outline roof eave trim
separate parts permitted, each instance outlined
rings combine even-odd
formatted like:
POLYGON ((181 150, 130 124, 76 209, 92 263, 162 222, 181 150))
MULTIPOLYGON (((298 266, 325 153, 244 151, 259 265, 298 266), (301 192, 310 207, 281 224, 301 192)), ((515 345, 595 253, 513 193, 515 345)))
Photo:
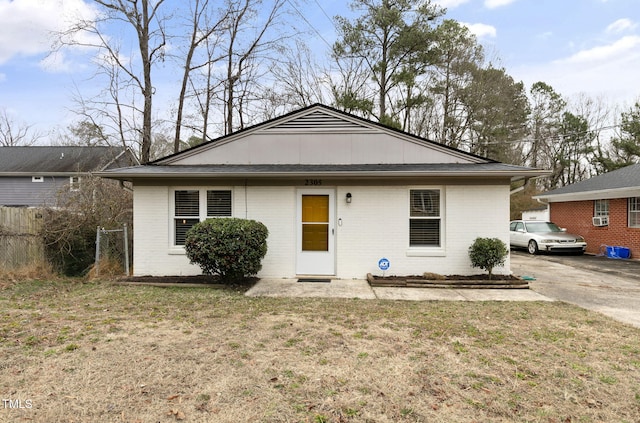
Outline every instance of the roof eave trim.
POLYGON ((613 189, 609 189, 579 192, 575 193, 555 194, 550 195, 540 194, 532 197, 538 199, 547 202, 581 201, 589 200, 621 198, 635 197, 640 196, 640 186, 638 187, 626 187, 613 189))
POLYGON ((0 177, 22 177, 41 176, 46 177, 69 176, 75 176, 79 174, 84 175, 89 175, 92 173, 88 171, 78 171, 58 172, 34 171, 32 172, 0 172, 0 177))
MULTIPOLYGON (((527 177, 546 176, 542 171, 522 171, 518 172, 508 171, 461 171, 457 172, 447 171, 330 171, 324 172, 314 171, 314 175, 329 177, 358 177, 377 178, 414 177, 418 176, 433 177, 498 177, 522 179, 527 177)), ((208 172, 154 173, 128 173, 106 172, 93 172, 96 176, 115 179, 146 179, 150 178, 159 179, 217 178, 258 178, 267 177, 280 178, 309 177, 309 171, 301 171, 299 172, 208 172)))

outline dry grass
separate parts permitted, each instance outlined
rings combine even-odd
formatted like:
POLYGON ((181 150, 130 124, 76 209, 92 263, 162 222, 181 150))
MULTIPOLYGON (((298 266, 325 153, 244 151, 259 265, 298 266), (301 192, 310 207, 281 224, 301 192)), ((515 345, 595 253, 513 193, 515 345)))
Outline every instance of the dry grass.
POLYGON ((355 422, 640 422, 640 331, 590 312, 561 303, 485 303, 249 298, 237 290, 192 289, 113 286, 105 283, 22 282, 0 292, 0 394, 22 410, 0 405, 0 421, 11 422, 355 422))
POLYGON ((28 280, 49 280, 58 278, 58 275, 54 272, 53 267, 49 264, 31 264, 13 269, 6 269, 0 266, 0 290, 8 288, 18 282, 28 280))

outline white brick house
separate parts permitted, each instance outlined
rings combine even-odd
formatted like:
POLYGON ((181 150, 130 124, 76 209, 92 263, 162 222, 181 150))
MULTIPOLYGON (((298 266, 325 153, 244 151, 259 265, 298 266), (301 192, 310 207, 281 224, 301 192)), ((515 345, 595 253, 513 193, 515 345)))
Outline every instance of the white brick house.
MULTIPOLYGON (((200 273, 200 268, 189 263, 184 251, 184 233, 193 223, 211 216, 230 216, 257 220, 269 227, 268 248, 259 277, 294 277, 298 275, 330 275, 337 278, 364 278, 368 272, 379 274, 378 261, 384 257, 390 261, 389 274, 420 274, 427 271, 443 274, 471 274, 479 272, 470 265, 467 250, 476 237, 496 237, 508 244, 510 184, 512 180, 540 176, 546 171, 500 163, 401 132, 322 105, 314 105, 145 165, 102 172, 100 176, 131 181, 134 187, 134 275, 188 275, 200 273)), ((509 261, 495 273, 509 273, 509 261)))

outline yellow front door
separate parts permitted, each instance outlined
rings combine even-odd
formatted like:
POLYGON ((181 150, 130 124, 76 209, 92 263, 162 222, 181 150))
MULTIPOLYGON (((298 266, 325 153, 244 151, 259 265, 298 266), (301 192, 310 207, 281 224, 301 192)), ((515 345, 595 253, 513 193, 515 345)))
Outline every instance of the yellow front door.
POLYGON ((296 270, 298 274, 317 275, 335 275, 334 240, 335 231, 334 224, 334 191, 323 189, 298 190, 298 248, 296 270))
POLYGON ((328 251, 329 243, 329 195, 302 195, 302 251, 328 251))

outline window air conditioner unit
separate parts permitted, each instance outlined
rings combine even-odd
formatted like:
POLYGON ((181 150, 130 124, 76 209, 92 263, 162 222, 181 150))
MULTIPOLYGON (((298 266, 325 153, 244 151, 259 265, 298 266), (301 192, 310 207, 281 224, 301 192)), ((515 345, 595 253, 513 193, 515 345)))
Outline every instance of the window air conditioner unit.
POLYGON ((609 220, 608 216, 598 216, 592 218, 592 222, 594 226, 599 226, 597 227, 604 226, 608 226, 609 222, 609 220))

